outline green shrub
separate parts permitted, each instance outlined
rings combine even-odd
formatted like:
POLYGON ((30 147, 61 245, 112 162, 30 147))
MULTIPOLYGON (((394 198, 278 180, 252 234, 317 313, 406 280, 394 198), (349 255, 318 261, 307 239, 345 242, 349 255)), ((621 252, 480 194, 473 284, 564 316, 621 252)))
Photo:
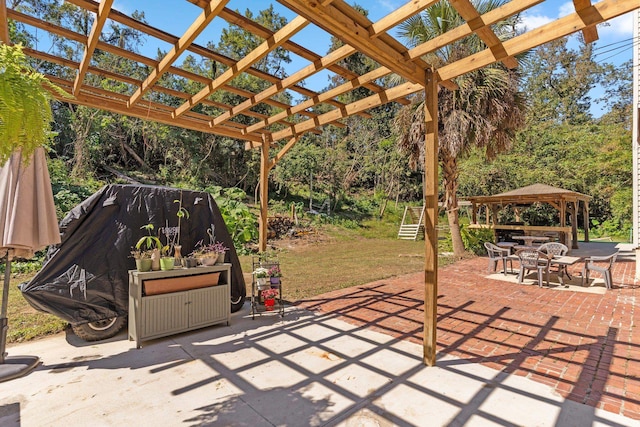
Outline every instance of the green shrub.
POLYGON ((478 255, 482 255, 486 254, 486 250, 483 244, 488 241, 492 243, 494 239, 492 230, 487 228, 473 229, 461 225, 461 236, 466 250, 478 255))

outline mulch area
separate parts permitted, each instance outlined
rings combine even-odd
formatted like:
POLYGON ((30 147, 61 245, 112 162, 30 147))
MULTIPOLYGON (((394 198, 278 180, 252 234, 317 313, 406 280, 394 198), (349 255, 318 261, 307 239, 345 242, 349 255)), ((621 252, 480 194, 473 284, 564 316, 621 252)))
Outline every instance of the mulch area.
MULTIPOLYGON (((636 326, 640 324, 640 308, 635 304, 640 288, 634 281, 635 261, 616 261, 613 273, 614 288, 603 295, 583 292, 561 291, 529 285, 521 285, 487 278, 487 258, 480 257, 461 261, 439 269, 437 340, 439 356, 446 354, 549 385, 565 398, 635 419, 640 419, 640 332, 636 326)), ((424 274, 422 272, 335 291, 298 302, 301 307, 335 315, 347 322, 367 327, 392 336, 422 344, 424 316, 424 274)), ((569 270, 576 274, 582 266, 574 266, 569 270)), ((600 277, 597 272, 592 277, 600 277)))

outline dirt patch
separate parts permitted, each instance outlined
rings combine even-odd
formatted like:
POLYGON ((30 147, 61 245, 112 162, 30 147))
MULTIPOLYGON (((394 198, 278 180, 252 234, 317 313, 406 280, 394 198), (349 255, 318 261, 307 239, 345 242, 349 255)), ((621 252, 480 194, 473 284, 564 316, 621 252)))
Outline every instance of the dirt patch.
POLYGON ((290 235, 275 239, 269 241, 269 245, 275 249, 290 250, 303 249, 313 245, 331 243, 334 239, 327 235, 317 230, 305 229, 294 233, 290 235))

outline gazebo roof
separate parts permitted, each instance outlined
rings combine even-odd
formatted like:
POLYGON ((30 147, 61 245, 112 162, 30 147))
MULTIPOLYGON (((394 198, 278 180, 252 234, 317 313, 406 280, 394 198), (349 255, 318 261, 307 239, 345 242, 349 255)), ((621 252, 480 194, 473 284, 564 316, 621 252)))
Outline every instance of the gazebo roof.
POLYGON ((538 183, 495 195, 487 196, 480 196, 468 197, 467 200, 475 204, 530 204, 538 202, 580 201, 588 202, 591 198, 590 196, 573 191, 555 187, 538 183))

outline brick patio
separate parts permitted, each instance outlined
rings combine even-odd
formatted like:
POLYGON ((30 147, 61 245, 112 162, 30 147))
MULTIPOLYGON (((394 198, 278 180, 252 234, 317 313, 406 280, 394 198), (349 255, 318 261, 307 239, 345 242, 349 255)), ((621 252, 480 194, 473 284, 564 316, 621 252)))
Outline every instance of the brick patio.
MULTIPOLYGON (((439 355, 447 354, 487 366, 506 373, 513 373, 549 385, 565 398, 640 420, 640 332, 636 326, 640 321, 640 309, 635 309, 638 285, 634 283, 635 262, 623 259, 615 263, 613 275, 614 289, 602 294, 556 290, 487 279, 487 259, 480 257, 459 262, 439 269, 437 342, 439 355)), ((348 322, 365 326, 399 338, 421 343, 424 317, 423 272, 332 292, 299 302, 302 307, 332 314, 348 322)), ((573 266, 573 273, 581 267, 573 266)))

